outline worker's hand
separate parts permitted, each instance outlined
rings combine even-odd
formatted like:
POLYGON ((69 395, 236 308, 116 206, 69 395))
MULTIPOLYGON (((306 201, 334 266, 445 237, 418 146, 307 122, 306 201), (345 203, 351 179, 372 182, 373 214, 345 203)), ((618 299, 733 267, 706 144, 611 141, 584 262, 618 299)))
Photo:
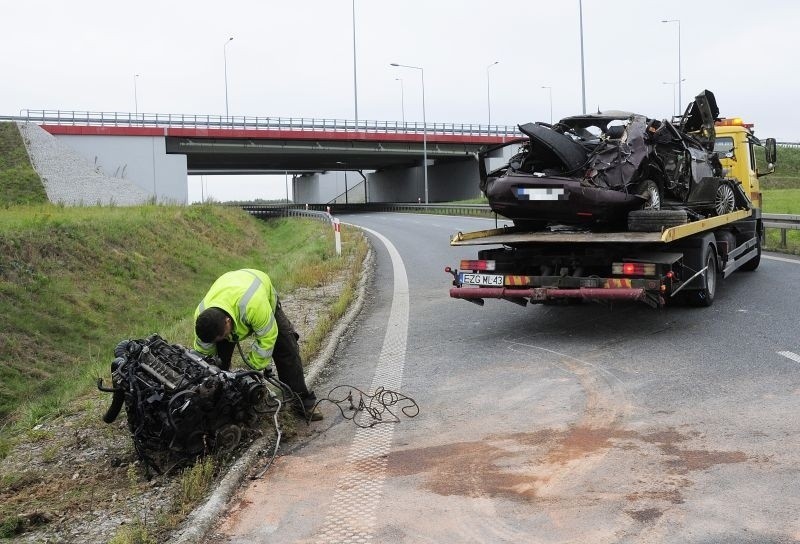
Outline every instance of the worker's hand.
POLYGON ((275 377, 272 366, 268 366, 263 370, 263 374, 266 379, 274 379, 275 377))

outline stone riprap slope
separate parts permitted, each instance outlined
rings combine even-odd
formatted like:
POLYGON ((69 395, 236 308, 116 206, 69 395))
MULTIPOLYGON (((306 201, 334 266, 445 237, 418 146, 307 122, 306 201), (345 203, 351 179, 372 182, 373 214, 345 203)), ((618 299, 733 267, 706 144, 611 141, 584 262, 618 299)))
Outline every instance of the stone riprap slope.
POLYGON ((152 197, 149 193, 129 180, 108 176, 100 172, 85 158, 65 145, 56 138, 34 123, 17 123, 31 159, 31 163, 41 179, 50 202, 68 205, 138 205, 146 202, 152 197))

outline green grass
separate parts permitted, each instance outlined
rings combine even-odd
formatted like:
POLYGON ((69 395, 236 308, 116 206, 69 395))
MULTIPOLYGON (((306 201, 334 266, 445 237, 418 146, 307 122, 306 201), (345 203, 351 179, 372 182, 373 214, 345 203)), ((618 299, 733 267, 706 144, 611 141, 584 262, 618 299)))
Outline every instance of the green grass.
POLYGON ((0 122, 0 207, 5 207, 17 204, 31 204, 47 202, 47 197, 42 182, 32 167, 20 133, 15 123, 9 122, 0 122))
MULTIPOLYGON (((766 213, 785 214, 800 214, 800 188, 795 188, 791 189, 781 189, 763 190, 763 211, 766 213)), ((779 229, 767 229, 766 234, 766 246, 768 249, 784 251, 789 253, 800 254, 800 231, 794 230, 787 231, 786 236, 786 247, 783 247, 779 229)))
POLYGON ((220 206, 171 207, 167 206, 67 208, 45 205, 12 207, 0 214, 0 328, 3 332, 3 348, 0 352, 0 418, 12 419, 27 426, 62 412, 71 399, 93 387, 92 377, 108 366, 114 345, 124 338, 141 338, 183 322, 180 337, 167 338, 172 342, 190 344, 192 339, 190 317, 199 298, 222 272, 246 266, 267 270, 279 292, 287 292, 299 286, 314 286, 345 267, 344 259, 334 259, 332 234, 326 224, 309 220, 257 221, 238 209, 220 206))
MULTIPOLYGON (((777 149, 777 160, 774 173, 760 178, 762 190, 777 189, 800 188, 800 148, 788 148, 779 146, 777 149)), ((763 164, 763 156, 759 155, 760 160, 759 164, 763 164)))

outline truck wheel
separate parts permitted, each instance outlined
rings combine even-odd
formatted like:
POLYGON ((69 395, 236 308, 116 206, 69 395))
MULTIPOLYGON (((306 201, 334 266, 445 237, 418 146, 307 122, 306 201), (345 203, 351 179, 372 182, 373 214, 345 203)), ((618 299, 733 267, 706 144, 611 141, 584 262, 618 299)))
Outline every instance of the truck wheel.
POLYGON ((663 228, 667 228, 680 225, 687 223, 688 219, 687 214, 685 210, 667 210, 645 209, 631 211, 628 215, 628 230, 634 232, 660 232, 663 228))
POLYGON ((712 245, 708 245, 705 249, 704 267, 707 267, 706 272, 701 276, 703 283, 703 287, 698 290, 687 291, 687 299, 692 305, 699 306, 708 307, 712 305, 714 301, 716 292, 718 276, 717 262, 716 253, 712 245))
POLYGON ((717 215, 723 215, 734 211, 735 207, 735 194, 733 189, 729 183, 723 182, 718 186, 715 198, 715 211, 717 215))
POLYGON ((642 180, 636 187, 636 194, 645 198, 643 209, 648 210, 648 209, 657 210, 661 210, 661 195, 657 184, 651 180, 642 180))
POLYGON ((755 271, 758 267, 760 263, 761 256, 762 250, 763 226, 762 227, 759 220, 759 227, 757 239, 757 253, 755 257, 741 266, 739 270, 748 271, 755 271))

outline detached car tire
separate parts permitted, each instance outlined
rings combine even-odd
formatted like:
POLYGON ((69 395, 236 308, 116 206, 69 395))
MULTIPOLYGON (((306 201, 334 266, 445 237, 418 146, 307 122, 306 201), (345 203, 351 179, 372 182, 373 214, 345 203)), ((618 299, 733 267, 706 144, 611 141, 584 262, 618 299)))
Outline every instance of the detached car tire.
POLYGON ((686 211, 682 210, 662 210, 647 209, 643 210, 635 210, 628 213, 628 230, 634 232, 660 232, 663 228, 667 228, 681 225, 688 222, 688 217, 686 211))

